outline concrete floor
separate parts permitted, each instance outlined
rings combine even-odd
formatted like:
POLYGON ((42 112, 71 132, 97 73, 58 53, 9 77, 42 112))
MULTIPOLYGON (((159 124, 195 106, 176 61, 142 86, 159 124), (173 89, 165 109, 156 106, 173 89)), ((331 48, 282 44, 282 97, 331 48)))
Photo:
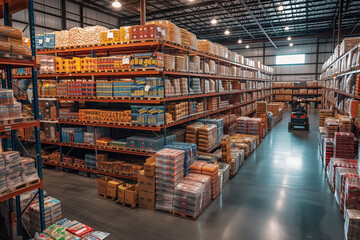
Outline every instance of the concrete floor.
POLYGON ((112 233, 108 240, 137 239, 233 239, 256 240, 301 240, 305 239, 324 240, 340 240, 344 239, 343 221, 339 209, 327 184, 324 171, 319 160, 317 139, 318 127, 318 111, 311 110, 309 114, 311 127, 310 132, 302 131, 287 132, 288 113, 284 118, 268 135, 260 146, 246 162, 235 178, 226 185, 222 193, 199 217, 196 221, 185 220, 165 213, 140 209, 130 209, 101 198, 97 197, 97 182, 93 179, 71 174, 61 173, 44 169, 45 190, 52 196, 61 200, 64 217, 81 221, 99 230, 112 233))

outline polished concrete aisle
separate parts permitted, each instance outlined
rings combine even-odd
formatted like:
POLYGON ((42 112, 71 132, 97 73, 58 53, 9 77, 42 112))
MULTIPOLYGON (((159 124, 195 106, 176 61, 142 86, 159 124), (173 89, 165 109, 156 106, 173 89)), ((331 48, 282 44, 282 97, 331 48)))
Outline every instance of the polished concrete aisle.
POLYGON ((71 174, 63 174, 50 170, 44 170, 45 189, 52 196, 61 199, 64 217, 81 221, 99 230, 110 232, 109 240, 156 239, 208 239, 281 240, 301 240, 305 239, 324 240, 344 240, 343 222, 339 209, 327 184, 324 171, 319 160, 317 139, 318 127, 318 113, 313 110, 309 113, 311 128, 310 132, 302 131, 287 132, 288 114, 268 135, 260 146, 246 162, 235 178, 226 185, 222 193, 200 216, 196 221, 185 220, 165 213, 140 209, 130 209, 101 198, 97 196, 97 185, 95 180, 71 174))

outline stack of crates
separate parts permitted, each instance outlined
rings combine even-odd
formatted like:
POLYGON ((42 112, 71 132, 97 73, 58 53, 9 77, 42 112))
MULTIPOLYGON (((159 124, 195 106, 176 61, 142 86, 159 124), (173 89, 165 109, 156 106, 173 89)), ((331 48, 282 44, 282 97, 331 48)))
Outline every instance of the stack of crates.
POLYGON ((113 95, 113 82, 105 81, 97 81, 96 84, 96 96, 99 97, 112 97, 113 95))
POLYGON ((98 167, 97 166, 97 162, 96 155, 92 154, 86 154, 85 157, 85 167, 94 168, 98 167))
POLYGON ((113 82, 113 96, 116 97, 131 97, 132 89, 132 88, 134 85, 134 81, 120 81, 118 82, 113 82))

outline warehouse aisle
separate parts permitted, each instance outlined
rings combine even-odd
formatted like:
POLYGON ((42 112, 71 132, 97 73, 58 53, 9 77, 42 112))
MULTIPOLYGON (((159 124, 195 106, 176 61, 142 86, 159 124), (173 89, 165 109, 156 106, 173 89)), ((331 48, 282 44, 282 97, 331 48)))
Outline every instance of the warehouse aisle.
POLYGON ((107 231, 111 233, 109 240, 132 239, 205 239, 286 240, 301 240, 305 239, 328 240, 339 240, 344 239, 343 228, 343 222, 339 209, 327 184, 322 166, 318 156, 318 111, 311 110, 309 114, 311 127, 311 132, 299 131, 287 132, 287 125, 289 114, 285 115, 283 120, 271 131, 260 146, 245 163, 236 177, 229 182, 225 187, 222 194, 205 210, 195 222, 175 217, 165 213, 140 209, 130 209, 101 198, 97 197, 97 185, 95 180, 71 174, 63 174, 50 170, 44 170, 45 188, 50 195, 61 200, 64 217, 81 221, 88 224, 98 230, 107 231))

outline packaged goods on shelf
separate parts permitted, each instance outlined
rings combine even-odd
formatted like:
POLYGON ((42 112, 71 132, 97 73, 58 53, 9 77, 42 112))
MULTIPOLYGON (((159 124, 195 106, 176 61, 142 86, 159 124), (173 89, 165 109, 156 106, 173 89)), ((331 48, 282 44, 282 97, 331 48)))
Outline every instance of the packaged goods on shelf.
POLYGON ((157 210, 166 211, 171 213, 173 209, 174 189, 177 184, 181 182, 184 176, 183 173, 183 169, 185 153, 181 150, 169 149, 165 148, 155 153, 156 161, 156 168, 155 172, 156 186, 156 204, 155 209, 157 210))
POLYGON ((173 142, 173 143, 166 145, 165 148, 171 149, 175 149, 182 150, 185 152, 184 163, 184 175, 188 174, 190 171, 190 166, 196 161, 197 157, 197 148, 196 144, 186 143, 177 142, 173 142))
POLYGON ((335 138, 335 133, 339 131, 339 125, 338 120, 331 118, 326 118, 325 123, 326 128, 328 133, 328 137, 333 138, 335 138))
POLYGON ((185 142, 188 143, 192 143, 197 144, 198 134, 199 129, 205 125, 202 123, 197 122, 186 126, 186 133, 185 142))
POLYGON ((347 240, 355 240, 360 238, 360 210, 356 210, 350 209, 345 212, 345 222, 344 226, 345 238, 347 240))
POLYGON ((196 218, 200 214, 204 208, 203 203, 205 186, 203 183, 184 179, 181 183, 177 184, 174 190, 174 198, 173 205, 174 213, 179 213, 196 218))
POLYGON ((345 214, 347 210, 351 209, 355 209, 360 210, 360 186, 359 175, 354 175, 350 174, 344 179, 345 183, 344 185, 342 199, 343 201, 341 206, 343 207, 342 209, 345 214))
POLYGON ((188 116, 188 102, 172 102, 168 104, 167 103, 166 109, 167 113, 171 114, 174 121, 177 121, 183 119, 188 116))
POLYGON ((188 32, 189 46, 191 49, 196 50, 197 50, 197 38, 195 34, 188 32))
MULTIPOLYGON (((218 126, 217 127, 217 144, 220 144, 223 136, 223 130, 224 124, 222 119, 199 119, 198 122, 200 122, 204 124, 204 125, 209 124, 218 126)), ((202 129, 198 130, 201 131, 201 130, 202 129)), ((199 133, 200 135, 200 132, 199 133)))
MULTIPOLYGON (((62 218, 62 214, 61 203, 59 200, 49 196, 45 198, 44 199, 44 205, 45 223, 45 227, 47 228, 51 226, 53 224, 57 222, 62 218)), ((30 232, 34 235, 36 232, 39 233, 41 232, 40 215, 39 203, 35 202, 30 205, 28 214, 30 221, 29 220, 30 225, 29 228, 30 232)))
POLYGON ((197 143, 199 151, 208 152, 214 149, 215 146, 216 148, 217 142, 217 126, 213 124, 208 124, 206 125, 205 125, 198 130, 198 143, 197 143))
MULTIPOLYGON (((136 136, 127 137, 126 139, 127 143, 127 147, 140 150, 144 150, 157 151, 165 147, 165 142, 164 135, 155 136, 151 135, 141 135, 137 136, 135 135, 136 136)), ((176 140, 176 135, 167 135, 166 138, 166 144, 170 144, 176 140)))
POLYGON ((340 50, 339 54, 340 56, 347 52, 352 48, 358 44, 360 43, 360 37, 346 37, 348 38, 344 38, 340 45, 340 50))
POLYGON ((157 52, 153 52, 155 53, 147 53, 131 54, 130 57, 130 67, 133 68, 163 68, 164 66, 164 57, 163 53, 157 52))
POLYGON ((146 23, 146 25, 153 24, 157 25, 158 26, 163 26, 166 31, 166 35, 164 39, 173 43, 180 44, 181 44, 181 32, 179 27, 169 21, 165 20, 159 20, 155 21, 151 21, 146 23))
POLYGON ((200 56, 190 56, 190 65, 189 63, 190 67, 190 72, 197 73, 201 72, 200 67, 200 56))
POLYGON ((328 165, 330 161, 330 160, 334 155, 334 148, 335 144, 333 139, 331 138, 324 138, 323 141, 324 141, 323 152, 323 163, 325 170, 328 165))
POLYGON ((345 193, 344 195, 346 180, 346 179, 350 177, 356 177, 358 178, 357 170, 353 168, 348 168, 338 167, 336 168, 335 177, 335 198, 337 202, 341 209, 343 209, 344 197, 345 193))
POLYGON ((132 27, 130 26, 126 26, 124 27, 120 27, 120 41, 121 43, 125 42, 129 42, 132 38, 132 27))
MULTIPOLYGON (((183 72, 187 71, 186 66, 187 66, 186 61, 187 63, 187 56, 177 56, 179 55, 175 56, 175 71, 179 72, 183 72)), ((165 55, 165 59, 166 57, 168 55, 165 55)))
POLYGON ((343 158, 352 159, 354 156, 354 134, 351 133, 337 132, 335 134, 335 152, 334 156, 337 158, 343 158))
POLYGON ((64 30, 62 31, 58 31, 54 32, 55 36, 55 47, 59 48, 62 47, 68 47, 69 43, 68 44, 69 38, 69 31, 64 30))
POLYGON ((105 44, 120 43, 121 41, 121 36, 120 38, 121 32, 120 34, 120 29, 116 29, 108 30, 106 29, 100 33, 100 42, 101 44, 105 44))
POLYGON ((146 24, 148 25, 143 25, 131 26, 131 30, 132 34, 131 36, 131 40, 137 41, 138 40, 151 40, 160 41, 165 40, 165 38, 167 34, 167 28, 163 26, 161 26, 154 24, 146 24))
POLYGON ((352 132, 352 122, 349 118, 348 116, 340 115, 338 116, 339 122, 339 131, 341 132, 345 132, 349 133, 352 132))
POLYGON ((326 118, 331 117, 333 117, 333 111, 331 110, 327 110, 321 109, 320 111, 319 122, 319 126, 325 126, 325 122, 326 118))
POLYGON ((201 94, 202 92, 201 82, 200 78, 191 78, 190 81, 190 94, 201 94))
POLYGON ((358 163, 357 159, 348 159, 334 158, 330 158, 330 161, 327 167, 326 174, 327 172, 327 176, 329 183, 333 190, 335 189, 335 176, 336 168, 339 167, 353 168, 356 169, 358 164, 358 163))
POLYGON ((211 42, 207 40, 199 40, 198 39, 197 44, 198 51, 210 54, 214 54, 214 44, 211 42))
POLYGON ((180 28, 181 36, 181 44, 187 47, 189 46, 189 33, 186 29, 180 28))

